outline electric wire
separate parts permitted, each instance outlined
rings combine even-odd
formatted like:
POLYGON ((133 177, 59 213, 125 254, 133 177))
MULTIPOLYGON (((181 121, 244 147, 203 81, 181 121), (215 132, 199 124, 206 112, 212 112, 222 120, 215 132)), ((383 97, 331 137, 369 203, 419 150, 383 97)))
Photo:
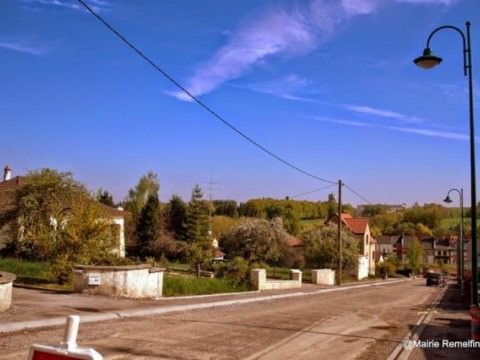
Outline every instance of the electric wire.
POLYGON ((298 194, 291 196, 291 198, 295 198, 302 197, 302 196, 317 192, 323 190, 330 188, 336 187, 338 185, 336 184, 332 184, 334 185, 330 185, 316 189, 309 191, 298 194))
POLYGON ((371 202, 356 191, 344 183, 345 188, 352 192, 354 194, 358 197, 363 200, 369 204, 372 204, 372 202, 371 202))
POLYGON ((124 36, 93 10, 84 0, 77 0, 88 12, 96 18, 106 27, 149 64, 159 72, 167 79, 177 87, 191 99, 233 131, 255 146, 268 155, 273 158, 294 170, 307 176, 320 181, 332 184, 336 184, 336 182, 320 177, 297 166, 277 155, 259 143, 230 123, 215 111, 195 96, 164 70, 159 66, 140 50, 124 36))

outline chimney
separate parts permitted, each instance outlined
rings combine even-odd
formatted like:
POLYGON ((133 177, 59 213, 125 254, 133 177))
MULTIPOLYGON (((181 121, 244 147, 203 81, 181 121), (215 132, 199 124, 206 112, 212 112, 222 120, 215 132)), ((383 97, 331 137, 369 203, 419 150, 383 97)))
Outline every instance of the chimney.
POLYGON ((12 173, 11 169, 9 165, 7 165, 6 167, 5 165, 4 172, 4 181, 10 180, 11 178, 12 173))

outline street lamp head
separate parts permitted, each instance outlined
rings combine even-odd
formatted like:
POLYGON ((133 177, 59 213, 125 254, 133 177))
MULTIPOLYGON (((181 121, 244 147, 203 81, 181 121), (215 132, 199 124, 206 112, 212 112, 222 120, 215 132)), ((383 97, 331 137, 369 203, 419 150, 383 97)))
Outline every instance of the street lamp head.
POLYGON ((450 197, 449 196, 448 194, 447 196, 443 201, 446 203, 452 203, 452 201, 450 197))
POLYGON ((432 54, 432 52, 430 48, 425 48, 423 52, 423 55, 414 59, 414 63, 418 66, 425 69, 429 69, 434 67, 438 65, 442 62, 442 58, 436 56, 432 54))

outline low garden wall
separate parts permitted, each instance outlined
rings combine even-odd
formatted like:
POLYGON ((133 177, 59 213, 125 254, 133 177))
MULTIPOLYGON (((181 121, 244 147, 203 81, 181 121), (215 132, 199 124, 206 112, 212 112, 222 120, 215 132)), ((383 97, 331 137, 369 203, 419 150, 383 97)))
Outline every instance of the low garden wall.
POLYGON ((266 269, 253 269, 250 274, 250 278, 252 284, 256 290, 263 290, 284 289, 301 288, 302 284, 302 271, 295 269, 290 270, 290 280, 267 279, 266 273, 266 269))
POLYGON ((16 278, 15 274, 4 272, 0 272, 0 311, 4 311, 8 309, 11 305, 12 301, 12 290, 13 282, 16 278))
POLYGON ((314 269, 316 270, 312 270, 311 279, 312 277, 312 282, 313 284, 326 285, 335 285, 335 271, 330 269, 314 269))
POLYGON ((131 298, 157 298, 162 296, 164 269, 158 268, 154 268, 148 265, 114 266, 92 266, 78 265, 74 267, 74 291, 101 295, 126 297, 131 298))

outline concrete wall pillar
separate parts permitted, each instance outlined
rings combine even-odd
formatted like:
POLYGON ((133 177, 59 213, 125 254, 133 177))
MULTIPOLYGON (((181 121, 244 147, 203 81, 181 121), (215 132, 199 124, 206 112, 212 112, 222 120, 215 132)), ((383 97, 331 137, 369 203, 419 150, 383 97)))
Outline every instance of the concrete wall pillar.
POLYGON ((265 289, 266 281, 267 281, 266 270, 264 269, 252 269, 250 273, 250 279, 251 283, 254 287, 257 290, 261 290, 265 289))
POLYGON ((290 272, 290 279, 295 281, 299 282, 299 283, 301 287, 302 281, 302 271, 298 269, 291 269, 290 272))

